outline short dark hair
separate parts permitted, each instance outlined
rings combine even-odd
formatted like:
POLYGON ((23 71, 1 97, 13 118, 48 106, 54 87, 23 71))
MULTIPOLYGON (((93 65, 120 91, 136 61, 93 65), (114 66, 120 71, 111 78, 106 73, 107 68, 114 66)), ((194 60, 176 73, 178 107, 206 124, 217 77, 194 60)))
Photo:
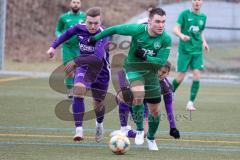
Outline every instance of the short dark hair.
POLYGON ((151 4, 151 5, 148 6, 146 10, 149 12, 153 9, 156 8, 155 6, 151 4))
POLYGON ((86 13, 88 15, 86 16, 94 17, 101 16, 101 8, 99 7, 91 7, 93 8, 89 8, 86 13))
POLYGON ((152 17, 156 14, 162 16, 166 15, 166 12, 161 8, 153 8, 149 13, 149 18, 154 18, 152 17))
POLYGON ((170 71, 171 69, 171 64, 168 60, 165 65, 162 66, 166 68, 170 71))

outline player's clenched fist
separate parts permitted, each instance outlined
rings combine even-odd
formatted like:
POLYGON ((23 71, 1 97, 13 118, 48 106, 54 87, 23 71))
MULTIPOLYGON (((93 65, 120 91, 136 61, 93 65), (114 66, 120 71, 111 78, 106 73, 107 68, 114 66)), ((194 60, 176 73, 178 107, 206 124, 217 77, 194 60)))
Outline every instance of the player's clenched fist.
POLYGON ((186 35, 183 34, 179 37, 184 41, 189 41, 190 39, 190 37, 186 35))
POLYGON ((53 58, 55 55, 55 49, 52 47, 50 47, 48 51, 45 53, 47 54, 49 58, 53 58))

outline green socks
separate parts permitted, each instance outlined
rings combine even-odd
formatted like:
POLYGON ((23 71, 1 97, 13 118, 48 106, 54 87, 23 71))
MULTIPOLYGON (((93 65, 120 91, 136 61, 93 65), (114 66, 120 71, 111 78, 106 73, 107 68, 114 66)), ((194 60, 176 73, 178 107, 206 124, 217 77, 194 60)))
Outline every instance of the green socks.
POLYGON ((74 78, 72 77, 68 77, 64 79, 64 84, 66 85, 67 89, 72 89, 74 85, 73 82, 74 84, 74 78))
POLYGON ((174 93, 178 87, 181 83, 177 82, 175 78, 172 82, 173 90, 174 93))
POLYGON ((149 128, 148 126, 149 130, 148 128, 147 138, 150 140, 154 140, 155 132, 156 134, 160 121, 160 115, 159 115, 155 117, 153 117, 149 112, 148 117, 148 122, 149 128))
POLYGON ((144 105, 143 103, 139 105, 134 105, 132 106, 133 114, 133 119, 137 127, 137 130, 142 131, 144 130, 143 124, 144 116, 144 105))
POLYGON ((190 101, 194 102, 195 99, 197 95, 199 89, 200 83, 198 80, 194 80, 192 83, 190 97, 190 101))
MULTIPOLYGON (((194 80, 192 83, 190 97, 190 101, 192 101, 192 103, 195 99, 197 95, 199 88, 200 84, 199 80, 194 80)), ((177 82, 175 78, 172 82, 173 90, 174 93, 178 87, 181 83, 177 82)))

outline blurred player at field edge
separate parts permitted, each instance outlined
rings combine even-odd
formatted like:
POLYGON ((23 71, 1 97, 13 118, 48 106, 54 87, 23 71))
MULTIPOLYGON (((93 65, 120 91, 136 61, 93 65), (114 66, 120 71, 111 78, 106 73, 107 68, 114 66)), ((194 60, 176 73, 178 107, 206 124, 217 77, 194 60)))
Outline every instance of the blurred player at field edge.
POLYGON ((204 36, 203 31, 205 28, 206 20, 207 18, 205 14, 200 12, 201 7, 204 0, 192 0, 192 10, 188 9, 183 11, 179 16, 176 25, 173 30, 174 34, 180 38, 180 42, 179 45, 178 50, 177 73, 178 71, 177 77, 172 81, 173 89, 174 93, 178 87, 184 79, 189 67, 192 71, 193 75, 193 81, 191 87, 190 95, 189 100, 186 106, 186 110, 193 111, 197 109, 194 106, 194 102, 198 93, 200 85, 200 78, 201 72, 204 68, 203 57, 203 48, 205 51, 209 51, 209 48, 204 36))
MULTIPOLYGON (((86 15, 84 12, 80 11, 81 5, 81 0, 71 0, 70 4, 70 8, 71 10, 64 14, 60 16, 56 27, 55 33, 57 37, 58 37, 68 29, 74 25, 81 23, 85 21, 86 15)), ((65 66, 67 62, 78 56, 79 56, 79 46, 76 35, 64 43, 62 45, 62 62, 65 66)), ((75 75, 66 75, 65 80, 64 78, 64 83, 68 90, 68 97, 71 98, 72 98, 73 94, 73 89, 72 91, 73 85, 73 76, 75 75)))

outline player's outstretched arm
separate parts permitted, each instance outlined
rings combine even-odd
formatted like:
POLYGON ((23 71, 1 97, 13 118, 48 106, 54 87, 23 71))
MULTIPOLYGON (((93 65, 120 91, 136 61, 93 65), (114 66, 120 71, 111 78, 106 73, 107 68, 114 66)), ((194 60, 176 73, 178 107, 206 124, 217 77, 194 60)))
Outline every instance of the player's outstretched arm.
POLYGON ((69 29, 65 32, 53 42, 51 46, 47 52, 47 54, 49 58, 53 58, 55 55, 55 49, 61 44, 65 41, 69 39, 74 35, 77 33, 78 29, 77 25, 69 29))
POLYGON ((110 27, 91 38, 93 41, 97 41, 105 37, 110 36, 116 34, 121 35, 132 36, 136 35, 140 30, 141 32, 142 25, 144 24, 125 24, 121 25, 118 25, 110 27))
POLYGON ((78 30, 78 25, 76 25, 72 27, 67 30, 59 37, 52 43, 51 47, 53 47, 55 49, 61 44, 69 39, 73 36, 77 34, 78 30))

